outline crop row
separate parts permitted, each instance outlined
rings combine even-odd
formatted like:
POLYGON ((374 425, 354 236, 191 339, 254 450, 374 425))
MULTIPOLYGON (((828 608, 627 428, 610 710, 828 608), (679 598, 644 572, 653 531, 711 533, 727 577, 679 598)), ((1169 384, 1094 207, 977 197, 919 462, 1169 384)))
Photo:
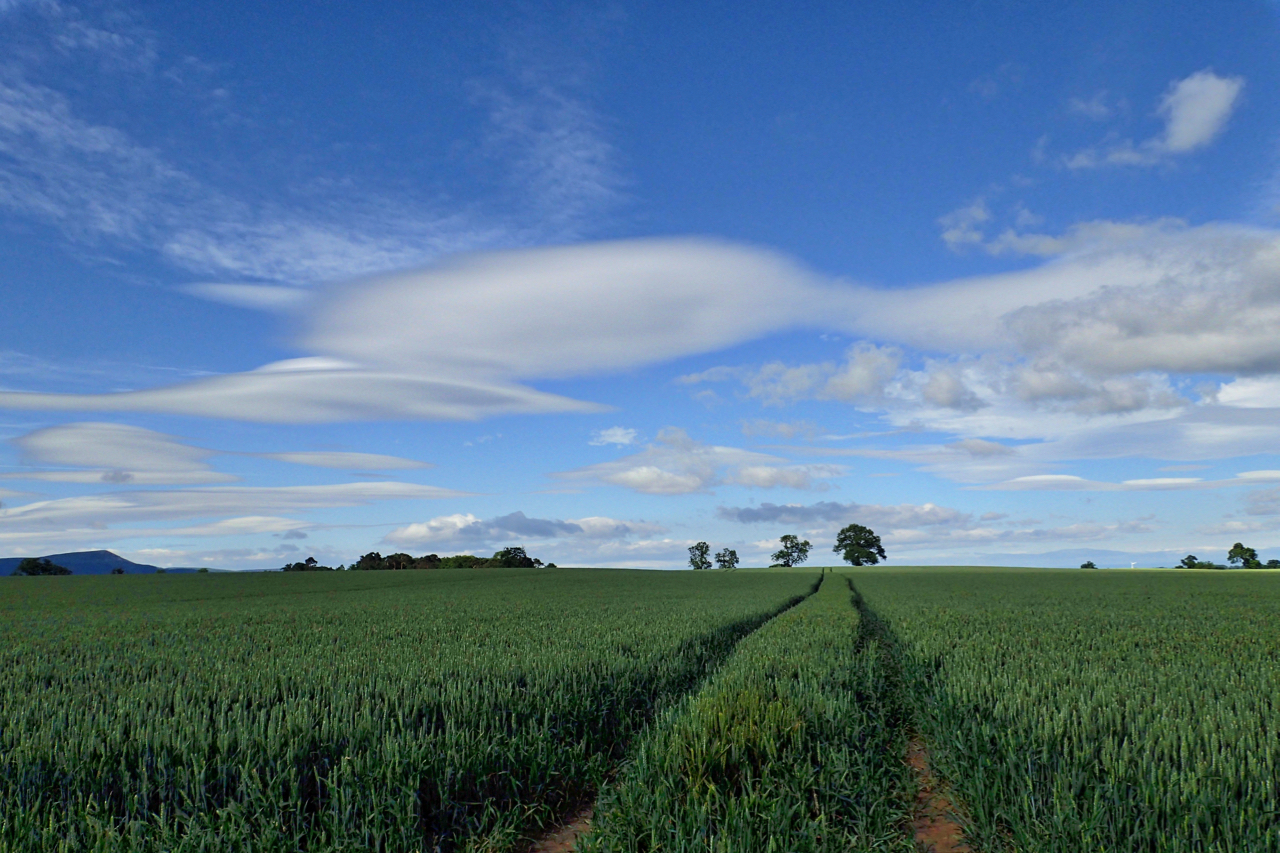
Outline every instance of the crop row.
POLYGON ((69 578, 34 598, 33 581, 0 592, 0 803, 0 849, 90 851, 480 850, 510 847, 521 833, 549 823, 597 786, 653 716, 700 682, 748 632, 813 588, 814 575, 652 573, 494 570, 481 572, 295 574, 253 578, 206 575, 164 579, 161 593, 154 578, 69 578))
POLYGON ((856 573, 853 582, 900 642, 901 662, 913 675, 919 726, 932 746, 934 761, 968 807, 971 834, 984 850, 1085 851, 1159 851, 1163 853, 1224 853, 1280 851, 1280 584, 1270 577, 1187 576, 1170 572, 1117 575, 1033 572, 978 572, 856 573))
POLYGON ((725 664, 700 690, 669 710, 641 739, 623 774, 600 800, 595 826, 580 848, 591 853, 739 853, 743 851, 813 853, 818 851, 913 850, 902 825, 911 805, 902 757, 905 751, 904 727, 882 651, 863 635, 848 585, 841 576, 829 574, 817 593, 743 640, 725 664))

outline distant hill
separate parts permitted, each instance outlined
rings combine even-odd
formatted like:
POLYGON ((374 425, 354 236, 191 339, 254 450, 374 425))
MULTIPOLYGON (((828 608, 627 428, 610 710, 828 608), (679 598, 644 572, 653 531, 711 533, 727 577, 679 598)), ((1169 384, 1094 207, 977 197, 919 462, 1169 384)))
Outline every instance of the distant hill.
MULTIPOLYGON (((119 556, 108 550, 97 550, 46 555, 42 555, 37 559, 47 559, 70 570, 75 575, 87 575, 110 574, 113 568, 122 567, 127 574, 140 573, 156 573, 158 566, 136 563, 119 556)), ((25 557, 0 558, 0 576, 9 576, 25 557)), ((166 568, 166 572, 194 572, 195 568, 166 568)))

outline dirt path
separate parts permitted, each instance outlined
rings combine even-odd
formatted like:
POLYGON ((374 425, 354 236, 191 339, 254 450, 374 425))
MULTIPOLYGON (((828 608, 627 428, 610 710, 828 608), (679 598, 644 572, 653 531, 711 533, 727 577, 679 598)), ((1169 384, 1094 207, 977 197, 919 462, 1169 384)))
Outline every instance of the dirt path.
POLYGON ((964 842, 962 829, 952 816, 953 805, 945 792, 944 787, 931 770, 927 748, 919 737, 913 737, 909 744, 907 762, 914 772, 919 790, 917 797, 913 826, 915 839, 918 849, 924 853, 972 853, 972 849, 964 842))
POLYGON ((590 828, 593 811, 591 805, 572 817, 563 825, 535 842, 530 849, 530 853, 571 853, 575 850, 578 837, 587 832, 590 828))

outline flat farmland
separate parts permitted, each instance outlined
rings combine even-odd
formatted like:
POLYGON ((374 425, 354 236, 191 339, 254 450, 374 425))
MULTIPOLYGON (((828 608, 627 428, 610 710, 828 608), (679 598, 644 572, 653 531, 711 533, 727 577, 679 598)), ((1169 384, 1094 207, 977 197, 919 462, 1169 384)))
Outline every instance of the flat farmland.
POLYGON ((1274 573, 845 568, 807 571, 665 572, 500 569, 297 574, 15 578, 0 583, 0 851, 530 851, 544 834, 594 804, 593 826, 577 843, 583 853, 919 850, 913 828, 920 780, 907 760, 909 749, 926 749, 973 851, 1280 851, 1280 575, 1274 573))
POLYGON ((242 576, 208 575, 5 580, 0 590, 4 623, 0 655, 0 839, 6 849, 134 851, 508 849, 525 830, 549 823, 577 799, 594 790, 653 714, 697 684, 751 630, 810 591, 820 575, 483 570, 242 576))
POLYGON ((855 584, 897 648, 916 721, 937 765, 968 809, 968 828, 979 849, 1053 851, 1277 851, 1280 842, 1280 573, 1253 571, 920 570, 851 572, 855 584))

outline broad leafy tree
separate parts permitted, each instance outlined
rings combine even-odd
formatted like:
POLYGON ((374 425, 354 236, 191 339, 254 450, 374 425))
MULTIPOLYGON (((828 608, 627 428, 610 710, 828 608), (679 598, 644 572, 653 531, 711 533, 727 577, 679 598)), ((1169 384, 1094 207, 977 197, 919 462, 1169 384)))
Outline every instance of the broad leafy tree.
POLYGON ((66 575, 72 574, 71 570, 53 563, 48 558, 27 558, 22 560, 12 574, 19 576, 43 576, 66 575))
POLYGON ((1244 546, 1241 542, 1236 542, 1228 552, 1228 563, 1234 566, 1245 568, 1258 568, 1262 565, 1258 558, 1256 549, 1244 546))
POLYGON ((739 563, 739 558, 735 550, 726 547, 715 555, 715 559, 717 566, 721 569, 733 569, 737 567, 739 563))
POLYGON ((858 524, 850 524, 839 531, 833 551, 842 555, 842 559, 854 566, 874 565, 887 558, 879 536, 869 528, 858 524))
POLYGON ((806 540, 800 540, 796 535, 786 534, 780 537, 781 549, 770 556, 774 565, 782 567, 793 567, 806 561, 812 544, 806 540))
POLYGON ((1092 561, 1087 561, 1081 564, 1080 569, 1098 569, 1097 565, 1092 561))
POLYGON ((710 569, 712 564, 709 558, 710 549, 708 543, 704 542, 699 542, 694 545, 689 547, 689 564, 695 570, 703 570, 710 569))

